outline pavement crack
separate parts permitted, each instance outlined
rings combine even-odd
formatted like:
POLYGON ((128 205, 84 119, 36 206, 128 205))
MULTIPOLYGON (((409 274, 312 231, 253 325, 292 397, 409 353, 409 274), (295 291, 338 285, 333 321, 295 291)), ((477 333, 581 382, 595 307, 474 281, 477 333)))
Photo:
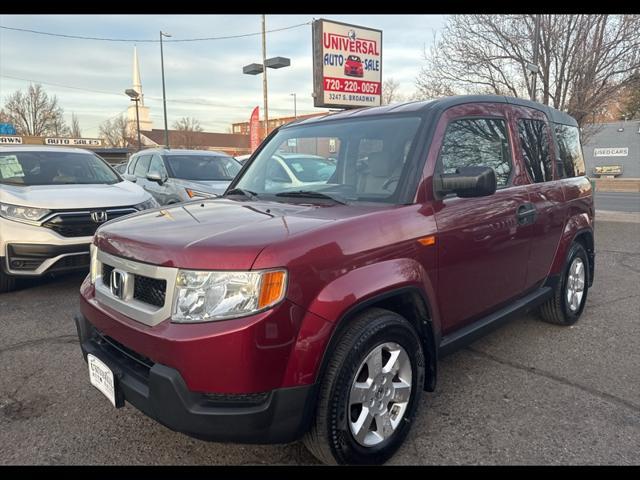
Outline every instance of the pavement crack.
POLYGON ((60 336, 47 337, 21 342, 4 347, 0 348, 0 354, 6 352, 20 349, 26 347, 39 344, 46 343, 78 343, 78 339, 77 335, 58 335, 60 336))
POLYGON ((466 349, 478 355, 503 365, 540 376, 560 383, 564 385, 573 387, 600 398, 604 400, 629 409, 636 413, 640 413, 640 406, 611 394, 595 389, 591 387, 574 382, 568 379, 550 372, 539 369, 535 367, 525 365, 498 357, 492 354, 468 346, 466 349))

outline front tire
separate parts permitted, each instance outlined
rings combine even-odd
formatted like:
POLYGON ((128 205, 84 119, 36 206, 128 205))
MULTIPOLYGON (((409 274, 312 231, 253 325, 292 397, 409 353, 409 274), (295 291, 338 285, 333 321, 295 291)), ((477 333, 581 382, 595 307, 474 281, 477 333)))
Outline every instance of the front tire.
POLYGON ((543 320, 550 323, 567 326, 572 325, 577 322, 582 313, 586 302, 589 285, 589 261, 587 253, 582 244, 574 242, 569 250, 561 278, 555 288, 553 297, 540 307, 539 312, 543 320))
POLYGON ((341 334, 322 379, 315 418, 310 430, 303 439, 304 444, 315 457, 327 464, 382 464, 391 457, 400 446, 407 435, 419 404, 424 384, 425 364, 422 343, 412 325, 397 313, 378 308, 372 308, 354 318, 341 334))

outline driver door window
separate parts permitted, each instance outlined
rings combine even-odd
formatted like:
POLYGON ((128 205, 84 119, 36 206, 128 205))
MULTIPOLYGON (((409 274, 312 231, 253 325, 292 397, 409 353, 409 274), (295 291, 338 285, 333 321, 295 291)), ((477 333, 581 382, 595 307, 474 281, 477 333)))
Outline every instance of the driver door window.
POLYGON ((479 166, 490 167, 494 169, 498 188, 504 187, 508 184, 512 169, 512 164, 507 133, 506 121, 498 118, 469 118, 452 121, 447 127, 440 154, 442 173, 455 173, 458 168, 462 167, 479 166))

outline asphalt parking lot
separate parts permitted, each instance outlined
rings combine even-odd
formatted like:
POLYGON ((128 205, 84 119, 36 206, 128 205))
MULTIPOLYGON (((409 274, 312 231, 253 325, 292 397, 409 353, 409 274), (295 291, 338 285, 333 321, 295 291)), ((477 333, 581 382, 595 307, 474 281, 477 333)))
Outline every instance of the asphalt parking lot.
MULTIPOLYGON (((418 416, 407 441, 390 464, 640 464, 640 223, 599 221, 596 230, 597 261, 595 283, 589 294, 584 315, 574 327, 565 328, 542 323, 532 315, 522 317, 442 360, 436 393, 424 395, 418 416)), ((115 410, 99 391, 89 384, 87 368, 80 354, 72 318, 77 306, 78 287, 84 274, 47 279, 0 298, 0 464, 317 464, 301 443, 272 446, 222 444, 202 442, 168 430, 129 406, 115 410)))

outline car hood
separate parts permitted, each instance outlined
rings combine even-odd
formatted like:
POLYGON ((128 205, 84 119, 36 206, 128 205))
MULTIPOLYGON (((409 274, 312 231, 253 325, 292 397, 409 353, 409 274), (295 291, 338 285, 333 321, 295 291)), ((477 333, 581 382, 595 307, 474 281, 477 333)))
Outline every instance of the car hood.
POLYGON ((116 184, 108 185, 46 185, 26 186, 0 185, 0 202, 29 207, 52 209, 103 208, 121 206, 130 206, 138 204, 150 198, 150 195, 139 186, 126 180, 116 184))
POLYGON ((206 193, 210 193, 218 195, 222 195, 224 193, 231 182, 231 180, 223 180, 203 181, 179 179, 173 179, 177 186, 181 186, 185 188, 190 188, 194 190, 199 191, 206 193))
POLYGON ((245 201, 219 198, 202 201, 189 202, 165 208, 150 210, 112 221, 100 228, 96 235, 96 242, 100 249, 111 254, 151 264, 190 269, 250 270, 259 253, 266 247, 300 233, 336 221, 337 217, 352 214, 348 206, 331 206, 288 204, 265 201, 245 201))

